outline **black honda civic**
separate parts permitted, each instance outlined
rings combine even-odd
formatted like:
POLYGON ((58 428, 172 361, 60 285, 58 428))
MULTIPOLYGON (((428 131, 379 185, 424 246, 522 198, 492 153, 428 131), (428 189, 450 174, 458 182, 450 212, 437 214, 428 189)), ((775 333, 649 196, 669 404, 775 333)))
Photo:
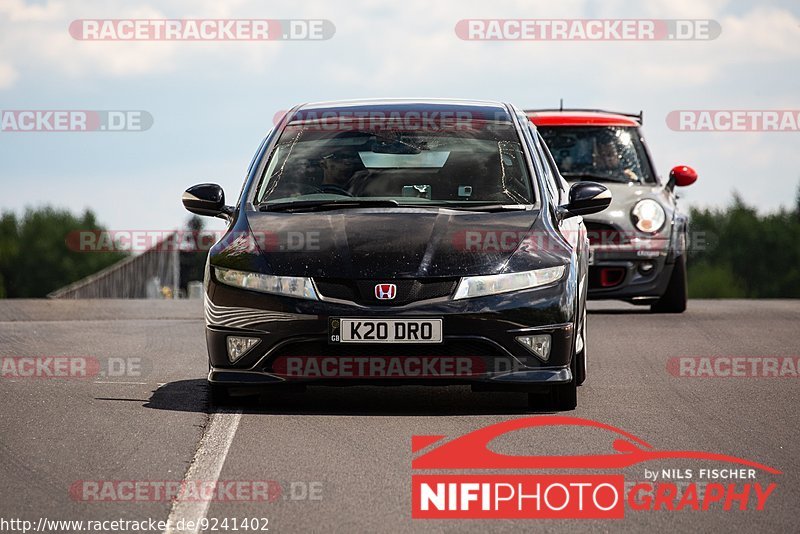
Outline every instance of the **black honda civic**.
POLYGON ((569 410, 577 405, 576 387, 586 379, 586 313, 588 242, 581 215, 602 211, 612 198, 605 186, 586 181, 567 186, 532 122, 515 106, 496 102, 449 100, 364 100, 307 104, 288 110, 258 148, 236 206, 228 205, 218 184, 199 184, 185 191, 182 204, 193 213, 224 218, 230 223, 223 237, 210 249, 205 273, 205 311, 209 366, 208 380, 214 403, 267 388, 315 385, 471 385, 474 390, 527 391, 531 410, 569 410))

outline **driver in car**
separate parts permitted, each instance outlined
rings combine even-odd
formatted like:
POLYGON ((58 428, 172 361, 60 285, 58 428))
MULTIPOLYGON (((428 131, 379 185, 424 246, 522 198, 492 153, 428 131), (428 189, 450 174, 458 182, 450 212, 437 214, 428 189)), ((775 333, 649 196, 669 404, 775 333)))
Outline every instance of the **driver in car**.
POLYGON ((639 179, 632 169, 626 167, 624 160, 620 156, 617 145, 614 141, 608 141, 596 145, 594 160, 594 167, 599 171, 612 175, 621 173, 627 178, 632 181, 636 181, 639 179))
POLYGON ((325 192, 336 194, 336 193, 354 195, 353 186, 363 176, 369 173, 364 167, 357 153, 343 150, 339 150, 322 157, 319 164, 323 171, 323 179, 321 183, 320 189, 325 192))

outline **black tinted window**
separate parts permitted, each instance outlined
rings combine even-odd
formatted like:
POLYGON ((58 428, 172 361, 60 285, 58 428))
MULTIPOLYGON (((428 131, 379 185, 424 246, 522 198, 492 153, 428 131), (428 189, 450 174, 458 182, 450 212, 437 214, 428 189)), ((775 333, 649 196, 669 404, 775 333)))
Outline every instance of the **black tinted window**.
POLYGON ((399 129, 387 122, 337 120, 333 121, 290 124, 284 131, 268 163, 256 197, 256 203, 300 199, 305 200, 334 195, 362 198, 388 198, 402 202, 418 202, 422 199, 456 203, 485 202, 526 204, 534 202, 530 178, 521 145, 513 123, 486 121, 451 127, 399 129))

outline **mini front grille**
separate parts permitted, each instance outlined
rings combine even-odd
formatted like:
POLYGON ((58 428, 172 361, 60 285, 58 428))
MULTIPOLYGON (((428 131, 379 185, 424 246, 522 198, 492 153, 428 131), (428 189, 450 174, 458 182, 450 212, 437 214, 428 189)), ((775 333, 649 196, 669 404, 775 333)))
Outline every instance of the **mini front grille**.
POLYGON ((458 278, 434 279, 382 279, 362 280, 315 278, 314 281, 318 291, 323 297, 350 301, 366 305, 402 305, 418 301, 446 297, 453 293, 458 282, 458 278), (396 287, 396 294, 394 299, 378 299, 375 295, 375 285, 393 283, 396 287))

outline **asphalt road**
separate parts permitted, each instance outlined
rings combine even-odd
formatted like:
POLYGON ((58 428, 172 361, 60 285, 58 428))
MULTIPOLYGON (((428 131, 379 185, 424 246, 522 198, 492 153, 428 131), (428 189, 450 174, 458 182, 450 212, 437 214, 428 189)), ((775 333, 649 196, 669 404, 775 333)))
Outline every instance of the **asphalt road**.
MULTIPOLYGON (((0 380, 0 528, 3 520, 159 520, 204 517, 233 525, 233 519, 269 518, 269 532, 525 531, 640 531, 647 530, 797 532, 796 511, 800 496, 799 379, 785 368, 781 377, 686 377, 669 373, 671 357, 782 357, 799 355, 800 301, 692 301, 685 315, 656 315, 618 303, 591 303, 589 322, 590 369, 587 383, 579 390, 579 408, 569 414, 619 427, 663 450, 696 450, 731 455, 765 464, 783 472, 777 476, 758 471, 755 480, 712 480, 699 477, 699 469, 729 466, 708 460, 658 460, 615 471, 630 481, 643 481, 645 470, 692 469, 693 479, 671 480, 683 492, 689 482, 776 485, 762 511, 753 510, 755 495, 748 496, 748 510, 720 510, 720 503, 706 511, 626 510, 624 520, 411 520, 411 436, 433 434, 455 437, 493 423, 527 416, 522 393, 473 393, 463 387, 315 388, 303 393, 270 394, 231 413, 208 414, 204 377, 206 365, 201 304, 194 301, 0 301, 0 351, 5 375, 0 380), (216 500, 187 500, 175 506, 156 489, 162 484, 184 480, 239 483, 240 491, 216 500), (45 357, 76 358, 57 365, 88 368, 87 377, 22 376, 28 369, 16 357, 40 358, 39 374, 48 374, 45 357), (133 500, 124 483, 138 483, 139 496, 133 500), (273 481, 266 493, 260 481, 273 481)), ((609 453, 606 432, 588 427, 544 427, 501 436, 491 447, 498 452, 516 455, 609 453)))

